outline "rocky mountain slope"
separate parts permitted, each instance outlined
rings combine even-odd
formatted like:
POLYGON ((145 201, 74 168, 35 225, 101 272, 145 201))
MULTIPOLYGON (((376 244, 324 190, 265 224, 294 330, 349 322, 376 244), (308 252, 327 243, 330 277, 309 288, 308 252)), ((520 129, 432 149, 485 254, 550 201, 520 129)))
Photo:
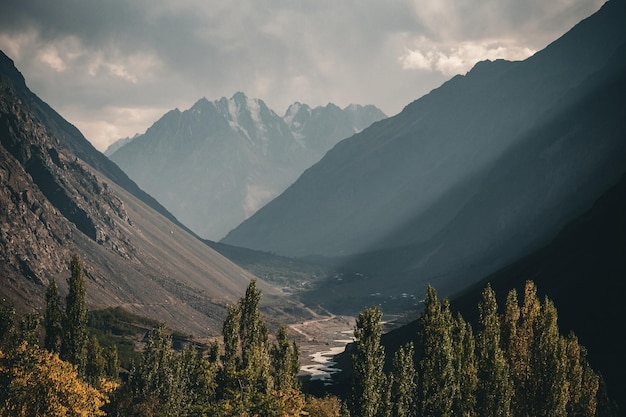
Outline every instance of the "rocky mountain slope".
MULTIPOLYGON (((215 252, 180 225, 173 216, 140 189, 113 163, 93 148, 80 132, 28 90, 23 77, 4 53, 0 53, 0 280, 0 295, 26 311, 43 307, 45 288, 51 278, 55 278, 63 291, 71 255, 77 252, 82 258, 86 268, 88 306, 93 309, 108 306, 121 306, 130 311, 165 322, 173 328, 199 336, 219 333, 226 303, 235 301, 241 296, 252 276, 215 252)), ((271 287, 260 283, 270 299, 275 292, 271 287)))
POLYGON ((332 301, 332 294, 348 294, 363 303, 372 293, 390 298, 423 290, 429 281, 445 294, 465 286, 536 248, 554 235, 562 225, 589 207, 595 199, 619 179, 626 168, 626 129, 622 119, 626 111, 624 95, 626 33, 623 29, 626 5, 613 0, 542 51, 522 62, 481 62, 465 75, 456 77, 405 108, 399 115, 383 120, 333 148, 324 158, 301 176, 297 182, 223 239, 224 243, 291 256, 321 255, 331 257, 343 256, 338 263, 363 271, 353 282, 343 281, 317 296, 336 307, 348 305, 345 298, 332 301))
POLYGON ((111 154, 110 158, 144 189, 154 196, 180 220, 200 236, 214 240, 219 239, 294 182, 303 171, 321 158, 323 154, 340 140, 361 130, 386 116, 374 106, 352 105, 342 109, 332 104, 315 108, 299 103, 290 106, 284 117, 280 117, 261 100, 248 98, 241 92, 229 99, 225 98, 211 102, 204 98, 185 111, 171 110, 144 133, 111 154))

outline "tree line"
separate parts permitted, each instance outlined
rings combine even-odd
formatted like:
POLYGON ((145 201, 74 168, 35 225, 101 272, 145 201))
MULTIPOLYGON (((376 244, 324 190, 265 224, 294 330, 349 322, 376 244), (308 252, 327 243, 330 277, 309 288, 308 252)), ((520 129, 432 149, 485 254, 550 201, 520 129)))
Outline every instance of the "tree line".
POLYGON ((600 415, 616 415, 613 405, 603 394, 601 377, 591 367, 587 359, 587 352, 572 332, 567 337, 560 334, 557 322, 557 309, 548 297, 541 303, 534 282, 529 281, 525 285, 523 303, 519 304, 516 290, 509 291, 502 314, 498 313, 498 306, 494 292, 489 285, 484 290, 478 307, 479 315, 477 332, 459 313, 454 318, 448 299, 440 300, 432 286, 427 289, 424 311, 421 316, 417 350, 412 342, 401 347, 393 356, 393 367, 390 373, 384 373, 385 352, 381 342, 382 329, 380 308, 372 307, 358 315, 356 329, 356 351, 353 355, 353 388, 349 403, 353 416, 370 417, 464 416, 499 417, 560 416, 590 417, 600 415))
POLYGON ((556 309, 549 299, 539 302, 533 282, 527 282, 522 305, 518 304, 516 290, 509 292, 503 313, 499 315, 495 295, 490 287, 486 288, 479 306, 479 324, 477 333, 460 315, 453 317, 448 299, 439 300, 434 288, 428 287, 419 333, 414 340, 393 353, 393 370, 384 372, 385 351, 382 345, 382 311, 376 307, 364 310, 356 320, 351 394, 345 398, 330 395, 320 398, 305 394, 299 380, 299 347, 289 339, 284 326, 271 336, 258 308, 262 295, 253 279, 242 298, 228 309, 222 328, 223 343, 215 341, 204 351, 188 343, 180 352, 173 349, 171 332, 161 325, 148 332, 139 358, 122 375, 116 346, 104 350, 87 329, 86 287, 81 259, 75 255, 71 260, 67 294, 63 302, 54 279, 47 287, 45 315, 27 314, 19 318, 12 307, 0 302, 0 416, 311 416, 315 417, 504 416, 597 416, 601 378, 588 364, 585 350, 572 333, 565 337, 559 334, 556 309), (44 332, 41 341, 38 330, 41 326, 44 332))

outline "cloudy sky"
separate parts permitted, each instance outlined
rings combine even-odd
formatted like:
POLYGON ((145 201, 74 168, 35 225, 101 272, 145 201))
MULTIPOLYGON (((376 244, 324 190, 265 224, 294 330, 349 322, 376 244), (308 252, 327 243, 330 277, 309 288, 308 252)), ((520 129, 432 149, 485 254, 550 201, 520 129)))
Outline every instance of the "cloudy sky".
POLYGON ((213 100, 242 91, 250 97, 261 98, 281 116, 295 100, 315 106, 332 102, 342 107, 351 103, 375 104, 389 115, 397 114, 404 106, 435 88, 455 74, 464 74, 479 60, 502 58, 514 60, 523 59, 541 49, 601 7, 604 0, 242 0, 225 1, 204 0, 1 0, 0 5, 0 48, 13 59, 32 90, 81 130, 98 149, 103 150, 116 139, 143 132, 165 112, 176 107, 186 109, 201 97, 213 100))

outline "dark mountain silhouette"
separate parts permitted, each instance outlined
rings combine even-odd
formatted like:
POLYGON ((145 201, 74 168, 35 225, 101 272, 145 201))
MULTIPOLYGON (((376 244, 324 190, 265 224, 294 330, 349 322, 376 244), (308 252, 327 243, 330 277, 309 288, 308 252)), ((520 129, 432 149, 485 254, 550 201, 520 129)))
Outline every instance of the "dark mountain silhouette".
MULTIPOLYGON (((174 217, 129 179, 116 165, 94 149, 79 131, 28 90, 23 77, 4 53, 0 53, 0 278, 0 296, 8 299, 23 311, 41 308, 46 285, 53 277, 63 289, 70 273, 68 268, 71 255, 77 252, 84 261, 87 278, 87 293, 89 309, 119 305, 130 311, 165 322, 173 328, 196 335, 219 334, 226 303, 236 301, 253 276, 215 252, 179 224, 174 217)), ((270 298, 274 292, 270 286, 261 283, 270 298)))
POLYGON ((362 274, 333 284, 309 296, 331 308, 359 309, 376 295, 375 301, 392 303, 403 293, 421 294, 429 282, 448 295, 543 245, 567 222, 588 209, 594 200, 618 180, 626 169, 625 83, 626 4, 612 1, 552 44, 523 62, 479 62, 466 76, 458 76, 405 108, 399 115, 379 122, 335 146, 320 162, 309 169, 291 187, 224 238, 224 243, 292 256, 320 255, 330 257, 344 256, 335 263, 362 274))
MULTIPOLYGON (((521 303, 526 280, 532 280, 536 284, 540 300, 547 296, 554 302, 559 314, 559 327, 564 334, 573 331, 588 350, 588 357, 593 368, 601 372, 606 382, 610 398, 618 403, 621 410, 626 409, 626 382, 623 377, 624 369, 622 357, 626 347, 626 343, 619 333, 623 326, 622 294, 626 291, 626 216, 626 176, 620 182, 598 199, 590 210, 566 225, 549 244, 510 265, 506 266, 460 293, 451 296, 451 307, 454 312, 460 312, 476 329, 478 321, 478 305, 483 290, 488 283, 495 291, 499 305, 503 306, 508 292, 515 288, 521 303)), ((419 342, 419 325, 417 320, 383 335, 383 343, 387 352, 393 352, 408 341, 419 342)), ((345 352, 339 359, 343 367, 350 366, 345 352)), ((341 377, 342 384, 347 374, 341 377)))
POLYGON ((224 98, 211 102, 204 98, 185 111, 171 110, 144 133, 109 155, 130 177, 162 203, 184 223, 202 237, 215 240, 219 239, 294 182, 303 171, 321 158, 325 152, 341 139, 352 135, 386 116, 374 106, 352 105, 342 109, 332 104, 315 108, 299 103, 290 106, 285 116, 281 118, 261 100, 249 98, 239 91, 231 99, 224 98))

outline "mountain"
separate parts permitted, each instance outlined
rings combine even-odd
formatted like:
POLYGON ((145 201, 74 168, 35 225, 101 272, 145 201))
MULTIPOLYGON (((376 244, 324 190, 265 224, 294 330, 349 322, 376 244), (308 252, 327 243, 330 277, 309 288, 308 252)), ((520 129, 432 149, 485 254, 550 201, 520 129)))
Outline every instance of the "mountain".
POLYGON ((240 92, 229 99, 223 98, 212 102, 203 97, 186 111, 172 110, 166 114, 144 133, 111 154, 110 158, 144 189, 154 196, 185 224, 202 237, 215 240, 219 239, 294 182, 303 171, 321 158, 325 152, 341 139, 352 135, 386 116, 374 106, 351 105, 342 110, 331 103, 324 107, 311 108, 304 104, 296 103, 289 107, 285 116, 281 118, 261 100, 248 98, 240 92))
MULTIPOLYGON (((530 279, 536 284, 539 298, 549 297, 555 304, 559 314, 559 327, 566 336, 572 330, 588 350, 588 357, 593 368, 601 372, 607 384, 610 398, 618 403, 621 411, 626 409, 626 382, 623 377, 624 369, 622 357, 626 347, 624 339, 615 335, 623 328, 622 294, 626 293, 626 261, 623 255, 626 250, 626 175, 598 199, 589 210, 566 225, 549 244, 521 259, 499 270, 467 289, 451 296, 451 306, 456 316, 457 311, 477 329, 478 319, 478 305, 483 290, 488 283, 495 292, 498 302, 502 307, 509 291, 515 287, 521 302, 525 282, 530 279)), ((387 352, 392 352, 410 340, 416 342, 418 322, 414 321, 390 332, 382 337, 387 352)))
POLYGON ((107 149, 102 153, 107 157, 111 155, 117 151, 119 149, 130 142, 134 139, 140 135, 138 134, 134 135, 136 136, 119 139, 107 147, 107 149))
POLYGON ((319 255, 336 258, 338 264, 362 272, 350 282, 343 280, 311 296, 333 307, 347 307, 350 299, 361 305, 375 293, 391 303, 403 293, 421 293, 430 282, 445 295, 460 289, 535 249, 553 237, 564 224, 590 207, 594 200, 618 180, 626 168, 625 81, 626 3, 612 0, 546 48, 522 62, 481 62, 465 75, 456 77, 409 105, 398 115, 378 122, 356 135, 339 143, 283 193, 227 235, 222 243, 291 256, 319 255))
MULTIPOLYGON (((219 334, 227 303, 236 301, 254 277, 211 249, 177 222, 175 218, 127 177, 118 167, 90 145, 80 132, 28 89, 22 76, 8 57, 0 52, 0 294, 23 311, 43 308, 46 285, 55 278, 62 291, 66 290, 70 256, 76 252, 83 260, 87 281, 87 302, 90 309, 114 306, 164 322, 172 328, 198 336, 219 334)), ((268 299, 276 293, 271 286, 259 282, 268 299)))

